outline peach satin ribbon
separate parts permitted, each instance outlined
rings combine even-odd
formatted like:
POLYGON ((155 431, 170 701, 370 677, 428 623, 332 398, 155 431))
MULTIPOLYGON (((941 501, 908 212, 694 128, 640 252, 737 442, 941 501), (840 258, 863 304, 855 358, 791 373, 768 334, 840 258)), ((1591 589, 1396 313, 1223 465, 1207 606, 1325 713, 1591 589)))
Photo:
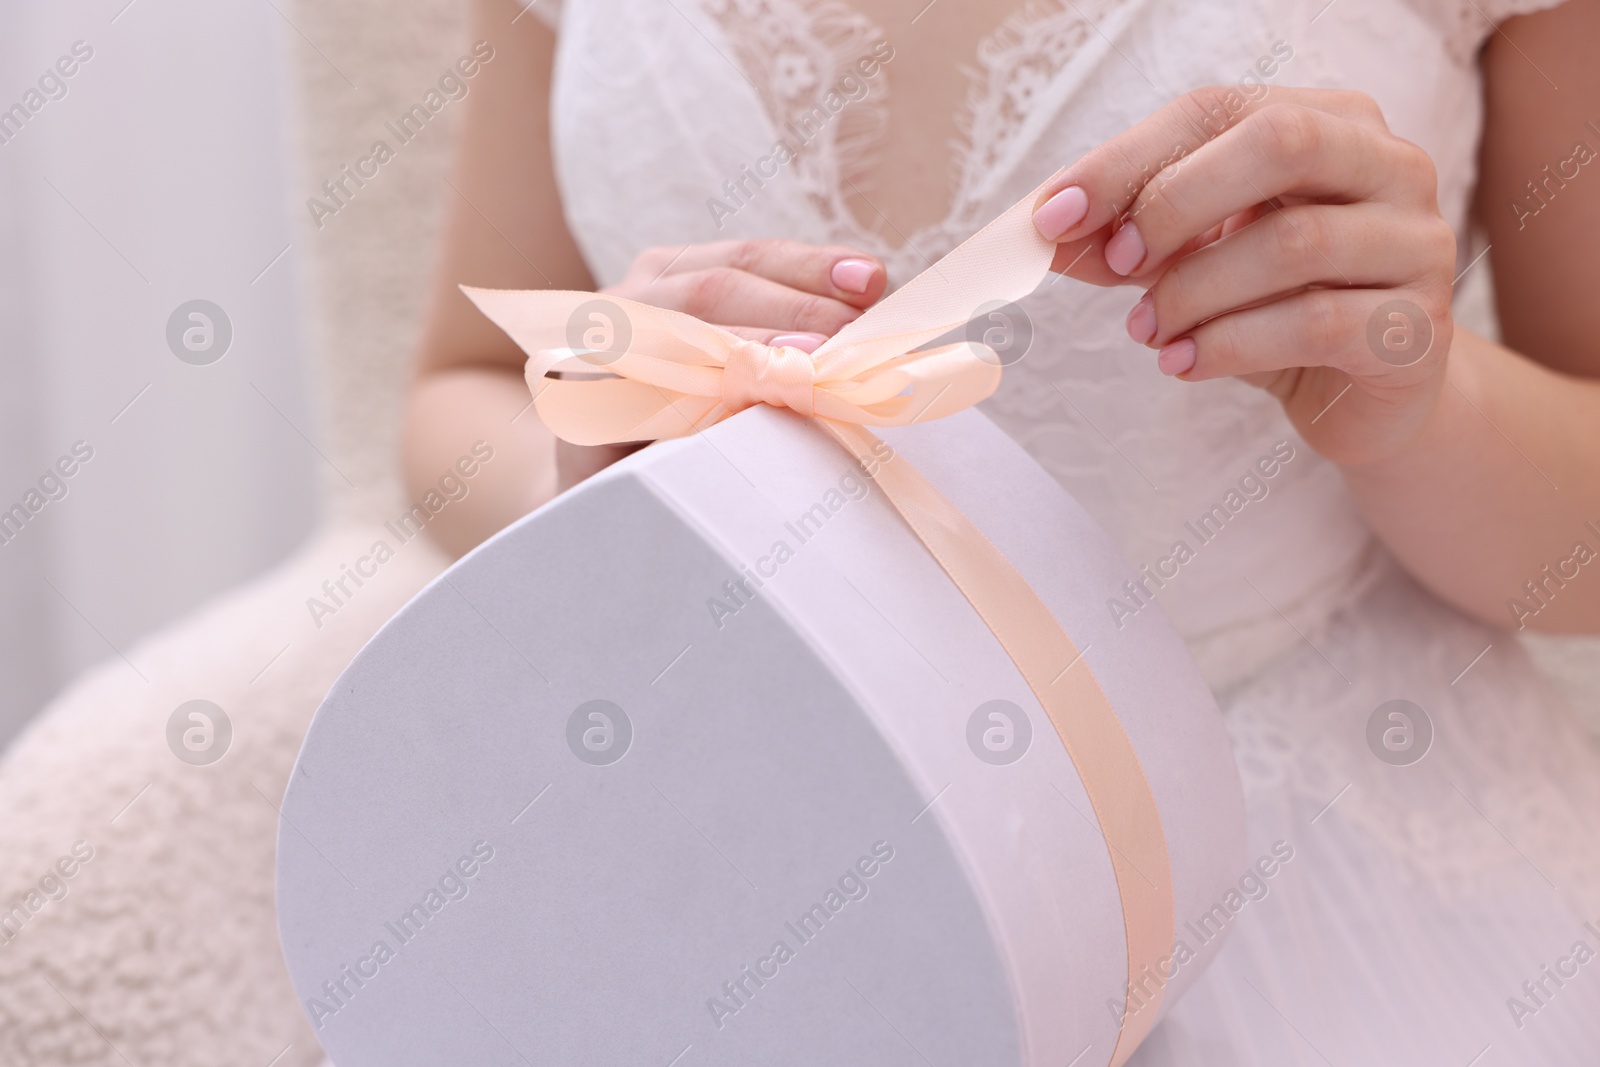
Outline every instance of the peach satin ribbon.
MULTIPOLYGON (((1014 567, 969 519, 903 459, 868 464, 878 440, 865 426, 904 425, 957 412, 993 394, 1002 375, 999 361, 987 346, 966 342, 912 351, 964 325, 986 302, 1021 300, 1047 275, 1056 247, 1039 236, 1030 219, 1043 185, 961 245, 810 354, 750 342, 684 314, 584 292, 462 290, 529 355, 526 372, 540 418, 561 438, 580 445, 663 439, 695 433, 755 403, 776 404, 813 418, 869 469, 889 500, 995 634, 1042 705, 1074 764, 1102 828, 1118 887, 1125 925, 1129 984, 1158 969, 1176 934, 1172 871, 1155 799, 1132 744, 1106 696, 1066 632, 1014 567), (569 348, 569 320, 586 305, 603 303, 620 312, 630 337, 617 353, 569 348), (617 377, 585 380, 547 378, 549 371, 600 368, 617 377)), ((1121 1067, 1157 1021, 1160 988, 1153 1003, 1124 1018, 1109 1064, 1121 1067)))

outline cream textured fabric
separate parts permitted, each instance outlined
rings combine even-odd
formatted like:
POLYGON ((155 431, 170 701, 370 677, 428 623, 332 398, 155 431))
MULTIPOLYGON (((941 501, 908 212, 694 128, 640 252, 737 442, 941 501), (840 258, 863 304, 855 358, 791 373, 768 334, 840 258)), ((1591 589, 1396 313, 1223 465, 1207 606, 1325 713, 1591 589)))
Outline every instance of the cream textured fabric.
POLYGON ((141 682, 119 663, 91 671, 48 707, 6 752, 0 771, 0 900, 14 904, 82 840, 94 855, 68 883, 69 894, 20 919, 20 933, 0 939, 0 1061, 7 1065, 161 1065, 165 1067, 310 1067, 323 1057, 288 984, 273 912, 276 808, 310 716, 337 675, 376 628, 444 565, 443 558, 421 538, 402 545, 381 524, 403 511, 395 461, 401 397, 444 197, 453 110, 444 110, 335 216, 314 227, 305 198, 361 156, 466 48, 465 5, 441 0, 306 0, 283 8, 306 39, 284 28, 297 71, 299 168, 290 191, 302 227, 294 245, 309 299, 323 427, 317 442, 339 472, 327 477, 328 521, 312 543, 273 571, 130 651, 150 682, 141 682), (227 754, 211 766, 184 765, 166 748, 167 719, 180 702, 211 699, 229 715, 235 733, 227 754), (397 553, 319 628, 304 603, 381 538, 397 553))

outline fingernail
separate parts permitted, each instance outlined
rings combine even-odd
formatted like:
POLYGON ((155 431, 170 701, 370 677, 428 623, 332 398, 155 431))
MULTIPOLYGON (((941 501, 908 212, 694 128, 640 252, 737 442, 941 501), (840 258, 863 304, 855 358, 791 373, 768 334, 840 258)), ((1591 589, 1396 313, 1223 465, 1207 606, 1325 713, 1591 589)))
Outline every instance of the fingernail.
POLYGON ((877 264, 863 259, 844 259, 835 264, 831 272, 831 280, 839 289, 858 294, 866 292, 877 269, 877 264))
POLYGON ((773 337, 770 343, 770 347, 792 347, 797 348, 809 354, 815 351, 826 339, 824 335, 808 332, 804 333, 783 334, 773 337))
POLYGON ((1157 321, 1151 293, 1146 293, 1132 308, 1126 319, 1126 329, 1130 337, 1136 342, 1142 345, 1149 343, 1157 333, 1157 321))
POLYGON ((1034 224, 1043 237, 1053 242, 1058 239, 1087 215, 1089 205, 1086 191, 1078 186, 1070 186, 1055 194, 1036 210, 1033 216, 1034 224))
POLYGON ((1108 242, 1105 248, 1105 259, 1109 268, 1118 275, 1129 276, 1147 256, 1147 250, 1144 242, 1135 225, 1130 222, 1117 231, 1108 242))
POLYGON ((1170 376, 1180 375, 1192 369, 1196 362, 1196 344, 1191 338, 1183 338, 1168 345, 1161 349, 1158 356, 1158 367, 1163 374, 1170 376))

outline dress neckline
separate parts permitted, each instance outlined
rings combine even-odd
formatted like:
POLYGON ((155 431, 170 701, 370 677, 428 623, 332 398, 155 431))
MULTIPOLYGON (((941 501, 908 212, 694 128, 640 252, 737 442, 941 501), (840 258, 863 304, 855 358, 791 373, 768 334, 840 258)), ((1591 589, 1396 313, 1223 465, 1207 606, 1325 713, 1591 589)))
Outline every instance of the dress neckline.
MULTIPOLYGON (((976 43, 973 55, 956 66, 967 82, 948 165, 952 192, 940 216, 905 233, 894 226, 881 207, 894 199, 892 191, 869 198, 859 186, 876 164, 880 138, 887 122, 893 60, 867 82, 867 95, 850 103, 797 155, 796 172, 813 209, 856 244, 886 260, 892 277, 905 278, 921 271, 980 226, 1014 184, 1011 179, 1042 134, 1092 68, 1114 52, 1114 38, 1147 0, 1028 0, 976 43), (864 220, 850 204, 851 191, 883 222, 864 220)), ((864 58, 889 40, 874 20, 842 0, 701 0, 703 9, 723 38, 721 51, 736 64, 758 101, 775 141, 794 142, 794 116, 806 114, 864 58)), ((1030 185, 1046 176, 1025 175, 1030 185)))

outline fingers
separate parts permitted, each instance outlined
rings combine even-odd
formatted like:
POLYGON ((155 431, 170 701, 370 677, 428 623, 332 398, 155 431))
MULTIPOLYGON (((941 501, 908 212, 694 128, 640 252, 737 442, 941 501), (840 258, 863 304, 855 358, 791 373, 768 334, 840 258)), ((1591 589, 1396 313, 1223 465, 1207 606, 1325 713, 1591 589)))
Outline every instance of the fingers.
MULTIPOLYGON (((646 446, 647 442, 613 444, 594 446, 577 445, 558 438, 556 444, 558 490, 564 492, 618 461, 646 446)), ((777 347, 786 346, 799 348, 808 353, 813 351, 827 338, 823 334, 743 327, 723 327, 735 335, 777 347)))
POLYGON ((1062 244, 1052 268, 1098 285, 1123 284, 1121 278, 1151 279, 1171 261, 1232 231, 1256 209, 1281 197, 1321 198, 1343 203, 1378 197, 1431 201, 1436 183, 1431 164, 1422 150, 1389 135, 1377 105, 1364 94, 1340 91, 1258 87, 1252 96, 1239 87, 1213 87, 1188 93, 1064 170, 1048 185, 1033 218, 1042 234, 1062 244))
POLYGON ((763 328, 789 333, 819 333, 829 337, 862 314, 857 307, 833 298, 799 290, 771 280, 724 265, 688 273, 668 275, 651 287, 651 303, 679 310, 708 322, 744 325, 758 324, 763 328))
POLYGON ((1328 90, 1256 87, 1253 93, 1239 86, 1199 88, 1175 100, 1120 135, 1100 145, 1071 166, 1064 168, 1043 194, 1034 218, 1042 234, 1050 240, 1076 240, 1112 224, 1132 205, 1141 189, 1156 175, 1183 160, 1254 113, 1279 103, 1313 109, 1378 130, 1384 129, 1380 110, 1366 94, 1328 90))
POLYGON ((1157 364, 1164 373, 1193 381, 1306 367, 1330 367, 1371 383, 1413 381, 1435 373, 1448 348, 1448 338, 1438 334, 1449 329, 1448 303, 1421 290, 1397 289, 1311 290, 1264 305, 1232 312, 1211 320, 1162 348, 1157 364))
MULTIPOLYGON (((1103 230, 1077 241, 1065 242, 1059 245, 1051 266, 1052 271, 1102 286, 1112 286, 1132 284, 1140 279, 1130 279, 1116 273, 1107 264, 1104 252, 1110 233, 1103 230)), ((1227 225, 1213 228, 1191 240, 1180 250, 1179 255, 1203 246, 1227 230, 1227 225)))
POLYGON ((879 261, 848 248, 815 246, 785 239, 720 242, 648 249, 637 258, 627 279, 611 291, 623 296, 690 314, 709 322, 750 327, 740 334, 767 343, 783 336, 781 343, 811 351, 881 297, 888 283, 885 269, 879 261))
POLYGON ((1154 274, 1198 234, 1255 205, 1293 197, 1347 203, 1381 199, 1424 208, 1435 192, 1435 177, 1425 155, 1413 145, 1337 117, 1291 105, 1276 105, 1253 115, 1145 185, 1105 247, 1105 261, 1114 273, 1128 277, 1154 274))
POLYGON ((1092 232, 1083 238, 1059 243, 1050 269, 1055 272, 1100 286, 1114 286, 1128 284, 1127 279, 1112 272, 1106 264, 1104 256, 1104 246, 1110 235, 1109 228, 1092 232))
POLYGON ((811 332, 786 332, 777 330, 743 327, 725 327, 728 331, 746 339, 775 347, 796 347, 809 354, 821 345, 827 338, 824 334, 811 332))
POLYGON ((1430 224, 1391 205, 1374 203, 1344 206, 1304 205, 1269 210, 1260 219, 1177 260, 1128 315, 1128 334, 1138 343, 1160 347, 1214 317, 1312 286, 1379 288, 1419 284, 1427 288, 1434 266, 1454 259, 1454 235, 1441 218, 1430 224))
POLYGON ((863 309, 881 297, 887 284, 886 270, 876 258, 839 246, 819 246, 783 239, 736 240, 646 250, 635 265, 655 278, 722 268, 739 270, 806 293, 827 297, 863 309))

